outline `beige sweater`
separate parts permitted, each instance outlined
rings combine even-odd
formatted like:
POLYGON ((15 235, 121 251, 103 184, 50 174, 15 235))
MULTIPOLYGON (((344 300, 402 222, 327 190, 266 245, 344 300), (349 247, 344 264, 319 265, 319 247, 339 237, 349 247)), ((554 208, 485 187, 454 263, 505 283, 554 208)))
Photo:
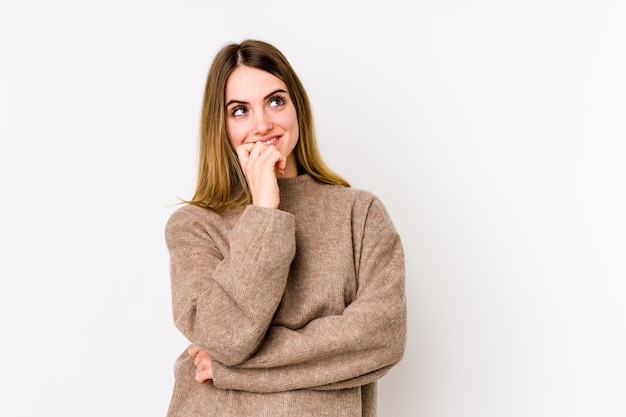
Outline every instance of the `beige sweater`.
POLYGON ((401 241, 382 203, 371 192, 319 183, 306 174, 290 179, 279 180, 281 204, 278 210, 251 205, 241 210, 229 210, 220 214, 192 205, 183 206, 172 215, 166 227, 166 242, 170 253, 174 322, 186 338, 211 354, 214 379, 208 383, 196 383, 194 363, 184 351, 175 364, 175 383, 167 417, 208 416, 272 416, 376 416, 376 381, 403 357, 406 338, 405 270, 401 241))

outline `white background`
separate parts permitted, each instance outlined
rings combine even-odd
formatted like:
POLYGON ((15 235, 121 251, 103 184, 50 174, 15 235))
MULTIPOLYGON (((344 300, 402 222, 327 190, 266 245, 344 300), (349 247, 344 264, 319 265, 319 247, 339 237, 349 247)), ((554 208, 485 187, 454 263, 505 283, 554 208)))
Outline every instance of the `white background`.
POLYGON ((322 151, 327 162, 356 186, 380 195, 406 243, 410 335, 404 360, 381 380, 379 414, 386 417, 626 416, 626 264, 626 2, 616 0, 468 1, 234 1, 0 1, 0 323, 0 416, 164 416, 171 392, 174 360, 186 345, 171 320, 168 256, 163 240, 163 225, 180 197, 190 198, 195 182, 199 111, 206 72, 215 53, 224 43, 255 37, 272 42, 285 53, 305 84, 312 100, 322 151))

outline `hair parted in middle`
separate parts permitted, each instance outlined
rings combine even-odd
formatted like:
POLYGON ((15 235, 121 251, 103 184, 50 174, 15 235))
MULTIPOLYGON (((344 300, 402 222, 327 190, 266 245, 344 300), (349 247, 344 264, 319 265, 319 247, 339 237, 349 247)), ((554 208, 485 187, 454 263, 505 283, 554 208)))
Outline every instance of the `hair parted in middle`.
POLYGON ((299 170, 307 173, 318 181, 330 184, 349 186, 348 182, 328 168, 322 159, 317 144, 314 128, 313 115, 307 93, 297 75, 284 55, 274 46, 264 41, 248 39, 240 43, 227 44, 216 55, 207 76, 201 113, 198 180, 194 197, 188 203, 219 211, 231 207, 244 206, 251 203, 251 195, 237 156, 228 139, 226 128, 225 92, 228 78, 236 67, 245 66, 262 70, 275 76, 285 83, 296 110, 299 130, 299 138, 294 150, 299 170))

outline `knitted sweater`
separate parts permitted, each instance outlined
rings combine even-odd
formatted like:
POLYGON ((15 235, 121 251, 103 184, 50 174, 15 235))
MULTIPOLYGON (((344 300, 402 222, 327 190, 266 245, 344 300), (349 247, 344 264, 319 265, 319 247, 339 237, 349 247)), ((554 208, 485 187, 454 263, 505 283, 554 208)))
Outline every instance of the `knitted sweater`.
POLYGON ((379 199, 367 191, 319 183, 307 174, 279 181, 280 205, 277 210, 252 205, 219 213, 192 205, 183 206, 173 213, 166 226, 166 241, 170 256, 174 322, 186 338, 209 353, 212 358, 213 381, 196 383, 194 362, 184 351, 176 361, 174 387, 167 417, 210 416, 261 416, 265 417, 298 416, 376 416, 376 381, 403 358, 406 338, 405 271, 402 244, 389 216, 379 199))

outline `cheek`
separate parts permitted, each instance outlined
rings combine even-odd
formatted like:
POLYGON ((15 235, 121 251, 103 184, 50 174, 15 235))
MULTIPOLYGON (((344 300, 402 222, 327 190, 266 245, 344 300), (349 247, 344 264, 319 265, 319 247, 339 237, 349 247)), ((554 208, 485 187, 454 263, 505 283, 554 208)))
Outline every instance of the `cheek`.
POLYGON ((298 122, 297 117, 294 117, 293 125, 292 128, 297 142, 299 139, 299 126, 298 122))
POLYGON ((299 132, 298 119, 294 108, 289 114, 285 114, 284 123, 285 126, 289 126, 289 130, 294 134, 297 139, 299 132))

